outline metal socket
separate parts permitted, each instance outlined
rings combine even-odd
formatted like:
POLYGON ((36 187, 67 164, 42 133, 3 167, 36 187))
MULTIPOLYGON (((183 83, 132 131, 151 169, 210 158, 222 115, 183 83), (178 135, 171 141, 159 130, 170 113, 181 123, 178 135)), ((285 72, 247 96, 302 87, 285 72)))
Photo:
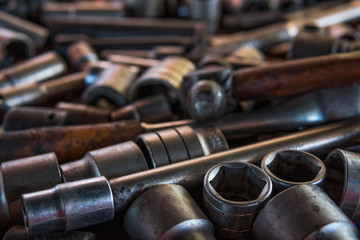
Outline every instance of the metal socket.
POLYGON ((100 123, 104 123, 109 121, 110 119, 110 110, 98 108, 91 106, 89 106, 84 104, 74 103, 64 102, 60 102, 56 105, 56 109, 65 111, 66 112, 70 115, 70 122, 75 125, 78 124, 100 123))
POLYGON ((184 76, 195 69, 195 66, 192 62, 185 58, 177 56, 172 56, 166 58, 153 67, 150 68, 145 72, 133 83, 129 89, 128 97, 129 101, 133 101, 139 98, 161 92, 165 92, 170 91, 176 96, 179 103, 181 109, 185 109, 185 102, 182 94, 181 87, 184 76))
POLYGON ((126 105, 127 101, 126 102, 129 87, 133 82, 139 72, 139 68, 132 66, 128 66, 116 64, 112 64, 112 65, 101 72, 98 81, 86 88, 82 95, 83 101, 88 104, 92 104, 106 108, 111 108, 115 106, 120 107, 126 105))
POLYGON ((261 166, 264 171, 268 174, 272 181, 274 189, 274 193, 278 193, 290 187, 297 185, 308 184, 317 185, 321 186, 323 183, 325 178, 326 170, 324 163, 320 159, 313 155, 307 152, 300 151, 294 150, 277 150, 266 155, 261 162, 261 166))
POLYGON ((18 64, 5 69, 0 72, 0 88, 9 87, 29 83, 39 83, 44 81, 58 76, 65 73, 67 70, 67 66, 65 62, 60 55, 55 52, 51 51, 46 53, 45 53, 18 64))
POLYGON ((71 230, 85 227, 112 220, 114 216, 114 204, 111 189, 108 182, 105 177, 98 177, 69 183, 60 184, 51 189, 41 191, 22 195, 23 211, 24 222, 28 232, 31 236, 42 235, 52 232, 61 231, 71 231, 71 230))
POLYGON ((162 94, 155 95, 140 99, 122 108, 113 111, 110 116, 111 121, 115 121, 129 119, 134 119, 143 122, 151 123, 155 123, 172 120, 173 116, 173 112, 171 108, 170 104, 167 98, 162 94))
POLYGON ((360 168, 360 157, 358 154, 348 151, 340 149, 335 149, 327 156, 324 162, 327 169, 327 174, 326 179, 324 185, 324 190, 328 195, 352 221, 356 224, 359 229, 360 226, 360 211, 359 206, 360 192, 359 188, 360 180, 359 174, 360 168))
POLYGON ((21 194, 33 192, 52 187, 62 182, 62 179, 56 155, 53 153, 44 154, 1 163, 0 168, 0 229, 4 230, 14 224, 22 224, 21 206, 20 204, 21 194))
POLYGON ((90 63, 92 62, 96 62, 99 58, 96 52, 90 44, 85 41, 79 41, 77 42, 72 44, 68 47, 67 52, 67 57, 72 67, 76 70, 80 70, 85 71, 90 63))
POLYGON ((223 151, 229 149, 225 138, 219 129, 213 128, 193 129, 188 126, 183 126, 177 128, 167 129, 139 135, 136 140, 137 143, 142 150, 148 163, 149 168, 155 168, 201 156, 223 151))
POLYGON ((326 55, 331 54, 342 53, 356 51, 360 51, 360 41, 351 41, 344 39, 337 39, 325 36, 321 36, 312 34, 300 34, 292 39, 288 53, 287 59, 295 59, 326 55))
POLYGON ((52 126, 61 126, 68 125, 71 120, 71 116, 66 111, 49 108, 35 107, 16 107, 9 110, 6 114, 4 118, 3 125, 3 131, 7 132, 37 127, 52 126))
POLYGON ((5 108, 5 109, 17 106, 34 105, 49 105, 54 101, 63 98, 68 95, 75 94, 84 89, 84 81, 85 73, 81 72, 71 74, 49 81, 40 84, 36 83, 31 83, 23 84, 13 87, 8 87, 0 90, 0 107, 5 108))
POLYGON ((26 35, 21 33, 15 32, 5 28, 0 27, 0 47, 1 51, 0 64, 1 67, 7 67, 11 65, 16 61, 26 59, 34 56, 36 52, 36 47, 33 41, 26 35))
POLYGON ((221 237, 227 239, 245 239, 250 238, 252 224, 256 216, 269 200, 272 192, 272 184, 268 175, 260 168, 252 164, 244 163, 233 161, 216 165, 207 172, 204 179, 203 188, 203 199, 205 211, 215 226, 216 234, 221 237))
POLYGON ((148 166, 142 153, 138 146, 133 141, 128 141, 126 142, 110 146, 87 152, 83 158, 79 160, 65 163, 60 166, 64 181, 68 182, 83 179, 101 176, 103 176, 109 179, 147 170, 148 166))
POLYGON ((214 230, 212 223, 208 219, 187 191, 182 186, 170 184, 164 184, 151 188, 143 193, 135 200, 126 213, 124 220, 125 229, 132 239, 142 239, 150 240, 161 239, 165 240, 178 239, 197 239, 201 240, 210 239, 215 239, 213 234, 214 230))
POLYGON ((49 30, 39 25, 21 18, 15 16, 2 11, 0 11, 0 24, 1 26, 17 32, 20 32, 26 35, 32 39, 35 43, 37 47, 37 48, 41 49, 43 47, 47 40, 49 34, 49 30))
POLYGON ((273 198, 264 208, 259 214, 254 223, 252 231, 253 239, 262 239, 267 240, 274 239, 291 239, 296 240, 307 239, 311 240, 320 239, 357 239, 358 232, 355 226, 336 205, 318 186, 310 185, 297 185, 282 192, 273 198))

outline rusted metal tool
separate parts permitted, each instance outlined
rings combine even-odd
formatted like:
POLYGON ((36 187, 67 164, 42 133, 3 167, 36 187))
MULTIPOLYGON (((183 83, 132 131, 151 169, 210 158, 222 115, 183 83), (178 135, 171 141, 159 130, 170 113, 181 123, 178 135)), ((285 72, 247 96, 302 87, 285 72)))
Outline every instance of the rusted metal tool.
POLYGON ((251 99, 271 99, 298 94, 320 89, 344 86, 359 82, 359 72, 356 70, 360 59, 360 52, 351 52, 349 53, 336 54, 303 59, 293 60, 280 63, 274 63, 270 65, 253 68, 245 69, 234 73, 233 82, 233 94, 237 101, 251 99))
POLYGON ((129 140, 135 140, 136 136, 141 133, 141 128, 138 122, 130 121, 126 121, 122 122, 118 122, 86 125, 61 127, 47 127, 21 131, 17 131, 3 134, 0 135, 0 148, 3 153, 0 157, 0 162, 18 158, 26 157, 48 152, 55 152, 60 163, 81 158, 86 152, 95 149, 129 140))

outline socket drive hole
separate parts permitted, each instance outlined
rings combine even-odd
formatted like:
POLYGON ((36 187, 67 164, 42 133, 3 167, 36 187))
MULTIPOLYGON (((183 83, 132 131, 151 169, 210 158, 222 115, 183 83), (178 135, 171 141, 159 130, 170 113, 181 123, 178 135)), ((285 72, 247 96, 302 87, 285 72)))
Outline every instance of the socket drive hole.
POLYGON ((303 153, 294 151, 283 151, 285 152, 280 152, 276 154, 274 158, 267 167, 274 175, 280 179, 287 181, 294 182, 308 182, 314 180, 320 172, 321 168, 319 165, 316 165, 317 159, 314 159, 311 155, 307 155, 303 153))
POLYGON ((235 167, 225 166, 221 166, 218 172, 210 182, 210 184, 218 194, 222 197, 227 200, 234 201, 252 201, 257 199, 263 190, 266 184, 266 182, 257 175, 251 167, 247 166, 235 167))
POLYGON ((55 119, 56 114, 54 113, 50 113, 48 116, 48 120, 51 120, 55 119))

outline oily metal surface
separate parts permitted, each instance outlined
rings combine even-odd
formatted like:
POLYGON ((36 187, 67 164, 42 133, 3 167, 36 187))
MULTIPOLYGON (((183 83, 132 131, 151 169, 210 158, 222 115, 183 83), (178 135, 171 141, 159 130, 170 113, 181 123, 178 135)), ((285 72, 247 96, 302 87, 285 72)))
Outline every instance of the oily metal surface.
POLYGON ((147 188, 158 184, 177 183, 188 188, 201 184, 203 178, 208 169, 214 165, 227 161, 235 160, 245 162, 259 163, 266 154, 272 151, 282 149, 290 149, 307 151, 320 156, 326 155, 330 151, 336 147, 342 146, 356 139, 360 136, 360 117, 349 120, 326 125, 316 128, 261 142, 198 158, 188 161, 174 164, 156 169, 154 169, 141 173, 133 174, 123 177, 110 180, 111 187, 114 195, 115 207, 118 211, 122 210, 127 207, 137 194, 147 188))
POLYGON ((141 131, 139 123, 132 121, 125 121, 119 122, 98 124, 60 127, 46 127, 1 134, 0 137, 0 153, 1 151, 0 162, 23 157, 30 156, 52 151, 55 152, 60 163, 69 161, 79 159, 88 151, 102 147, 122 142, 128 140, 134 140, 141 131))

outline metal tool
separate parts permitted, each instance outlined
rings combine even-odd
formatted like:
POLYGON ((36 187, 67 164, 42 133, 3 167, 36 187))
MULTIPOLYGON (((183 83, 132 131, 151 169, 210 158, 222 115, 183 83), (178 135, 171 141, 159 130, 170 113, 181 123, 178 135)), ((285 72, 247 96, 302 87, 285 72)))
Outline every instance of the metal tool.
POLYGON ((136 136, 141 133, 141 128, 138 122, 130 121, 125 121, 123 122, 119 122, 61 127, 46 127, 0 134, 0 147, 2 153, 0 156, 0 162, 8 161, 14 159, 31 156, 48 152, 55 152, 60 163, 67 161, 75 160, 83 157, 85 153, 91 150, 130 140, 135 140, 136 136))
POLYGON ((103 177, 98 177, 70 183, 60 184, 51 189, 42 191, 40 195, 31 193, 22 195, 24 223, 30 235, 43 235, 47 233, 59 231, 61 232, 68 231, 112 220, 114 217, 114 201, 108 181, 103 177), (54 219, 51 222, 43 221, 49 217, 54 219))
POLYGON ((327 88, 338 87, 355 83, 359 81, 358 71, 354 71, 360 58, 360 52, 345 53, 314 57, 310 58, 293 60, 279 63, 274 63, 270 65, 246 69, 234 73, 233 80, 233 95, 238 101, 242 100, 257 99, 271 99, 279 97, 289 96, 315 90, 327 88))
POLYGON ((60 99, 68 98, 72 95, 76 95, 80 93, 84 88, 84 82, 85 72, 79 72, 71 74, 42 83, 32 83, 22 84, 17 86, 0 89, 0 108, 8 109, 17 106, 48 106, 52 104, 60 99))
POLYGON ((340 149, 335 149, 328 155, 324 162, 326 166, 327 170, 327 174, 326 179, 324 185, 324 190, 328 195, 352 221, 356 224, 359 229, 360 226, 360 214, 358 206, 360 197, 360 192, 358 186, 360 179, 358 173, 360 169, 360 156, 356 153, 340 149))
POLYGON ((70 124, 76 125, 79 124, 100 123, 104 123, 109 121, 111 111, 107 109, 104 109, 91 106, 79 103, 65 102, 60 102, 55 105, 56 109, 61 110, 67 112, 70 116, 70 124))
POLYGON ((124 221, 125 229, 132 239, 145 239, 149 240, 162 239, 166 240, 175 239, 215 239, 214 235, 214 229, 213 225, 184 188, 178 185, 170 184, 161 185, 151 188, 140 195, 132 204, 126 213, 124 221))
POLYGON ((175 113, 174 113, 168 99, 162 94, 159 94, 143 98, 142 98, 133 102, 122 108, 113 111, 110 116, 111 121, 115 121, 127 119, 133 119, 144 122, 152 123, 156 123, 160 122, 169 121, 173 119, 175 113))
POLYGON ((1 199, 5 199, 4 202, 0 202, 0 214, 3 220, 0 224, 2 227, 8 224, 21 222, 19 201, 21 194, 42 190, 55 186, 55 184, 63 182, 69 182, 94 177, 103 176, 110 179, 163 166, 222 151, 229 150, 226 141, 220 132, 216 129, 199 129, 195 130, 187 126, 184 126, 173 129, 169 129, 158 131, 152 135, 148 134, 139 135, 137 139, 137 144, 131 141, 126 142, 102 148, 87 152, 81 159, 59 165, 57 160, 55 154, 41 155, 25 159, 4 162, 1 169, 0 176, 4 176, 0 183, 7 188, 1 194, 1 199), (45 179, 58 179, 60 182, 48 181, 45 179), (37 184, 41 180, 46 182, 43 184, 37 184), (154 138, 153 135, 159 136, 158 138, 154 138), (26 186, 22 183, 26 180, 26 186), (216 140, 216 144, 212 143, 216 140), (8 166, 11 166, 10 171, 8 166))
POLYGON ((62 182, 62 178, 56 156, 53 152, 35 156, 1 163, 0 168, 0 190, 1 194, 0 221, 0 228, 2 231, 16 224, 22 224, 21 205, 20 198, 22 193, 28 193, 45 189, 50 188, 62 182), (43 172, 45 168, 46 172, 43 172))
POLYGON ((360 4, 356 1, 349 2, 350 3, 324 10, 320 12, 316 11, 305 16, 288 21, 284 23, 276 23, 271 25, 248 31, 244 35, 243 33, 235 34, 212 38, 211 43, 213 46, 206 50, 208 53, 225 55, 231 53, 237 48, 244 45, 249 45, 257 48, 263 50, 280 43, 289 41, 298 34, 299 31, 305 26, 310 24, 315 26, 324 27, 358 18, 360 17, 360 4))
POLYGON ((296 59, 310 57, 325 55, 346 52, 356 51, 360 50, 360 41, 351 41, 344 39, 338 39, 322 36, 316 36, 313 34, 300 34, 292 39, 288 53, 287 59, 296 59))
POLYGON ((36 47, 33 41, 29 37, 24 34, 12 31, 6 28, 0 27, 0 47, 1 51, 0 58, 0 67, 8 67, 18 60, 23 60, 34 56, 36 52, 36 47))
POLYGON ((3 132, 6 132, 19 130, 32 128, 36 127, 51 126, 59 126, 68 125, 71 120, 71 116, 66 111, 49 108, 39 107, 16 107, 9 110, 6 114, 3 121, 3 132))
POLYGON ((173 56, 166 58, 153 67, 149 69, 145 72, 133 83, 129 89, 128 97, 129 101, 133 101, 143 96, 147 96, 156 93, 160 91, 165 92, 169 91, 176 96, 180 106, 180 109, 185 109, 185 103, 182 94, 181 89, 181 85, 183 80, 183 76, 194 70, 196 68, 192 62, 185 58, 177 56, 173 56))
POLYGON ((86 88, 82 95, 83 101, 88 104, 93 104, 102 107, 106 108, 121 107, 126 105, 128 92, 131 85, 134 81, 136 77, 139 72, 138 68, 134 66, 128 66, 116 64, 113 64, 100 73, 99 78, 95 83, 90 86, 86 88))
MULTIPOLYGON (((205 24, 201 22, 172 19, 157 19, 135 18, 114 19, 104 18, 93 18, 89 16, 81 16, 71 17, 55 16, 50 18, 44 19, 44 23, 53 34, 83 34, 88 35, 91 37, 128 37, 171 36, 176 36, 193 37, 193 42, 200 43, 204 43, 206 34, 205 24)), ((130 39, 126 41, 129 42, 130 39)))
POLYGON ((62 16, 63 17, 89 16, 93 18, 121 18, 125 16, 125 5, 122 1, 110 2, 105 2, 93 1, 95 2, 88 1, 83 2, 78 2, 69 3, 59 2, 45 2, 42 6, 42 12, 41 17, 45 23, 49 18, 62 16))
POLYGON ((256 216, 270 199, 272 191, 272 184, 268 175, 260 168, 252 164, 233 161, 216 165, 207 172, 204 179, 203 190, 203 200, 205 211, 215 226, 217 236, 227 239, 246 239, 250 237, 252 224, 256 216))
POLYGON ((266 155, 263 159, 261 165, 262 168, 269 177, 270 177, 274 187, 274 195, 286 189, 296 185, 307 184, 322 186, 325 179, 326 169, 324 163, 320 159, 313 155, 309 153, 301 151, 293 150, 277 150, 266 155))
POLYGON ((90 63, 93 62, 97 61, 99 57, 98 56, 96 52, 92 47, 92 46, 85 41, 80 41, 72 44, 68 47, 67 52, 67 57, 70 63, 75 70, 80 70, 85 71, 90 63))
POLYGON ((252 231, 252 235, 254 239, 318 239, 320 235, 322 239, 357 239, 358 232, 355 226, 324 192, 318 186, 310 185, 298 185, 284 191, 273 198, 263 209, 255 220, 252 231))
POLYGON ((202 121, 207 120, 216 119, 222 116, 227 112, 232 110, 235 108, 234 104, 235 104, 231 96, 231 90, 232 72, 230 68, 226 67, 219 67, 209 66, 202 69, 191 72, 183 77, 182 86, 182 90, 183 94, 186 99, 186 104, 188 112, 192 118, 202 121))
POLYGON ((17 32, 20 32, 28 36, 34 41, 36 45, 39 49, 43 47, 47 40, 49 33, 48 29, 45 28, 39 25, 7 13, 3 11, 0 11, 0 24, 1 26, 17 32))
POLYGON ((24 226, 17 225, 10 228, 6 233, 3 238, 3 240, 96 240, 96 235, 90 232, 78 231, 72 231, 64 233, 60 232, 52 233, 41 236, 35 237, 31 237, 27 232, 24 226))
MULTIPOLYGON (((308 151, 321 156, 325 154, 336 146, 343 146, 347 144, 351 141, 359 138, 360 134, 360 129, 359 118, 331 124, 310 130, 266 141, 203 157, 193 159, 185 162, 177 163, 162 167, 113 179, 109 181, 111 187, 116 211, 124 211, 142 191, 154 186, 161 184, 179 184, 186 187, 188 190, 200 185, 207 170, 216 164, 228 161, 234 161, 258 163, 266 154, 272 151, 280 149, 292 149, 308 151)), ((35 220, 41 218, 44 225, 57 219, 52 215, 45 216, 44 211, 35 212, 31 211, 31 217, 27 211, 29 211, 25 208, 25 214, 35 220)), ((39 204, 45 195, 41 193, 32 193, 33 199, 39 199, 39 204)), ((27 224, 33 224, 31 218, 27 224)), ((74 203, 69 200, 68 204, 75 204, 74 203)), ((101 202, 93 199, 95 203, 101 202)), ((28 226, 30 230, 33 226, 28 226)))
POLYGON ((5 69, 0 72, 0 88, 1 88, 19 85, 27 83, 39 83, 44 81, 58 76, 65 73, 67 70, 67 66, 62 57, 55 52, 51 51, 44 54, 37 56, 26 61, 10 67, 5 69))

